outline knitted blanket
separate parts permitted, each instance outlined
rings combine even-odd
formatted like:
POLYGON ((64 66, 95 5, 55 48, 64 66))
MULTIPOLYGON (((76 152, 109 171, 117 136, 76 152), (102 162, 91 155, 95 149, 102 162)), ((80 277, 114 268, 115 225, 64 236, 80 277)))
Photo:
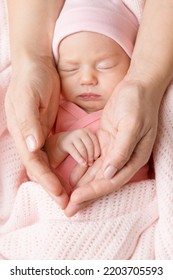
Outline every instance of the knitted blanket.
MULTIPOLYGON (((173 124, 173 85, 170 86, 163 100, 160 112, 158 134, 153 153, 155 173, 155 179, 128 184, 120 190, 99 199, 85 209, 80 211, 73 218, 67 218, 59 207, 39 185, 33 182, 26 182, 26 175, 13 141, 7 130, 4 106, 4 99, 10 77, 10 61, 8 37, 8 27, 6 5, 6 0, 0 0, 0 259, 89 259, 139 259, 173 259, 173 124)), ((139 19, 141 14, 143 1, 125 1, 136 14, 139 19)))

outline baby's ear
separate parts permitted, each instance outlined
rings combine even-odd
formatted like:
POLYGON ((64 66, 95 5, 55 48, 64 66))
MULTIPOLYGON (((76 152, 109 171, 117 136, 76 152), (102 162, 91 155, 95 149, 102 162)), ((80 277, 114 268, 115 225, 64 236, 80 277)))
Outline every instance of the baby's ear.
POLYGON ((82 178, 86 171, 87 171, 88 167, 87 165, 85 166, 79 165, 81 164, 76 164, 76 165, 70 175, 69 181, 71 186, 74 187, 75 187, 81 178, 82 178))

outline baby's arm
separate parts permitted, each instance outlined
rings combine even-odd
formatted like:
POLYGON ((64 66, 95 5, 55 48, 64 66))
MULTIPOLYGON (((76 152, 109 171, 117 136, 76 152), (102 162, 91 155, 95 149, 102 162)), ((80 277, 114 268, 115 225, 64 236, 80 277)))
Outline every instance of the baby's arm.
POLYGON ((100 156, 100 147, 98 139, 96 134, 95 134, 88 129, 86 128, 82 128, 84 129, 73 130, 75 131, 61 132, 56 134, 49 137, 46 142, 45 147, 51 166, 55 168, 56 167, 70 154, 79 165, 84 166, 91 166, 96 159, 100 156))

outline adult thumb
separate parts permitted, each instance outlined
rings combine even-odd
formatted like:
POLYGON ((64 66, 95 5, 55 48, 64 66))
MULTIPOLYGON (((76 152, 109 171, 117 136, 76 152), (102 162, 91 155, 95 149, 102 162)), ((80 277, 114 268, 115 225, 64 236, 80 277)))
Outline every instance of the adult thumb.
POLYGON ((23 100, 23 103, 21 99, 21 101, 22 107, 18 104, 15 106, 10 103, 8 99, 6 100, 5 104, 7 120, 7 125, 10 132, 16 143, 17 142, 24 141, 27 148, 29 152, 33 152, 41 148, 44 144, 45 139, 43 131, 40 120, 39 108, 38 103, 33 100, 29 100, 29 98, 26 99, 28 100, 23 100), (20 136, 20 139, 16 139, 20 136))
POLYGON ((126 137, 124 137, 125 132, 123 131, 125 130, 119 130, 116 136, 116 139, 112 147, 109 148, 107 153, 106 156, 104 174, 105 179, 109 179, 113 178, 118 171, 125 166, 125 165, 129 160, 136 146, 138 141, 137 141, 136 137, 134 137, 133 133, 126 134, 126 137))

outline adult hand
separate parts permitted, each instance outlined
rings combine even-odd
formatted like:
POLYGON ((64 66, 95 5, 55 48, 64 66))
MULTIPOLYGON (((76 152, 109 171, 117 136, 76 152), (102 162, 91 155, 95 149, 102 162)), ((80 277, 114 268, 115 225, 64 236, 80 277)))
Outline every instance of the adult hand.
POLYGON ((8 128, 13 138, 24 165, 30 178, 42 185, 49 193, 53 194, 60 205, 63 209, 65 207, 68 201, 68 195, 61 185, 58 179, 50 168, 45 153, 39 150, 44 145, 45 139, 53 125, 58 108, 59 100, 59 78, 53 62, 50 58, 43 58, 41 57, 32 59, 25 57, 20 60, 13 70, 10 84, 6 95, 5 106, 6 111, 8 128))
POLYGON ((138 170, 149 160, 156 136, 159 104, 157 107, 157 102, 154 103, 149 93, 137 82, 123 80, 113 93, 104 110, 98 134, 101 148, 101 157, 95 161, 94 165, 90 167, 82 178, 78 183, 74 191, 71 196, 69 203, 65 210, 66 216, 71 216, 86 205, 91 201, 97 198, 117 190, 129 181, 138 170))

